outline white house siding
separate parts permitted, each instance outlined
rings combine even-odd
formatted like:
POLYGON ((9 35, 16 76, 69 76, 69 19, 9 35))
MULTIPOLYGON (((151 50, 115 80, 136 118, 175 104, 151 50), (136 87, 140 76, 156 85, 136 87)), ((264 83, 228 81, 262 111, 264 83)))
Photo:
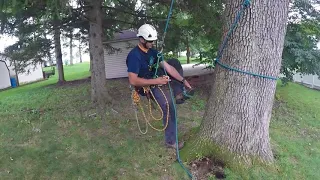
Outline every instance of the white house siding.
POLYGON ((43 79, 43 73, 41 64, 39 64, 35 66, 33 65, 31 65, 26 68, 26 73, 21 74, 20 72, 18 75, 19 83, 21 84, 28 83, 36 81, 43 79), (30 70, 30 72, 28 75, 27 71, 30 70))
MULTIPOLYGON (((18 76, 19 84, 23 84, 32 82, 43 79, 42 66, 39 62, 39 64, 35 66, 34 65, 30 65, 27 67, 26 68, 26 72, 29 70, 30 70, 30 73, 19 73, 18 72, 18 76)), ((7 66, 8 66, 9 70, 9 74, 13 77, 17 76, 14 70, 14 65, 11 60, 11 63, 9 59, 10 58, 8 58, 4 56, 0 55, 0 60, 5 61, 7 66)), ((9 77, 10 87, 11 85, 10 79, 9 77)), ((1 74, 2 76, 2 73, 1 74)))
POLYGON ((213 73, 213 69, 206 69, 205 70, 206 66, 207 65, 203 64, 195 66, 196 64, 192 63, 194 64, 182 64, 183 71, 183 75, 186 77, 195 76, 205 75, 208 74, 213 73))
POLYGON ((109 50, 105 49, 104 54, 105 62, 106 78, 109 79, 117 78, 128 77, 126 62, 126 59, 128 54, 132 49, 134 47, 138 44, 138 40, 135 39, 133 40, 119 42, 115 42, 107 43, 111 46, 117 49, 120 49, 120 51, 109 54, 109 50))
POLYGON ((296 82, 298 82, 306 85, 312 88, 320 89, 320 83, 319 76, 315 75, 306 75, 296 74, 293 76, 293 80, 296 82))
POLYGON ((11 86, 10 77, 10 76, 6 63, 2 61, 0 61, 0 89, 4 89, 9 87, 11 86))

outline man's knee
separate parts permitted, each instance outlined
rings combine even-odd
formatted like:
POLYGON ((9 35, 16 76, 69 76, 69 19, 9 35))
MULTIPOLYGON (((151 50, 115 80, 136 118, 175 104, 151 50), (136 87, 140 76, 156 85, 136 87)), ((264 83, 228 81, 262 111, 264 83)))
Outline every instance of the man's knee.
POLYGON ((166 62, 175 68, 177 70, 181 70, 182 68, 181 64, 179 60, 175 58, 171 58, 173 59, 170 59, 166 62))

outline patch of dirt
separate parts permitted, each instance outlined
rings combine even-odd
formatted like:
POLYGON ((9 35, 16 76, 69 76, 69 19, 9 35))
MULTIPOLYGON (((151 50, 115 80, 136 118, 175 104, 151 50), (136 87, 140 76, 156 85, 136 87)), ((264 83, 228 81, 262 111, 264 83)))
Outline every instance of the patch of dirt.
POLYGON ((205 157, 205 158, 198 160, 196 160, 190 163, 191 171, 191 172, 196 179, 199 180, 206 180, 211 176, 215 177, 217 179, 225 179, 226 177, 226 176, 223 169, 225 166, 225 164, 221 161, 213 158, 205 157))
POLYGON ((68 87, 77 86, 82 84, 89 83, 91 81, 91 77, 87 77, 89 78, 80 79, 71 81, 67 81, 62 83, 57 83, 56 86, 59 87, 68 87))
POLYGON ((162 180, 174 180, 174 177, 172 177, 168 175, 164 175, 159 179, 162 180))
POLYGON ((194 76, 188 77, 186 78, 190 84, 190 85, 196 89, 196 93, 199 93, 200 90, 201 95, 205 95, 203 96, 208 97, 211 89, 212 74, 207 74, 209 75, 198 76, 194 76))
POLYGON ((46 87, 59 88, 70 87, 74 87, 84 84, 90 83, 91 81, 91 77, 89 77, 85 78, 76 80, 61 82, 54 84, 49 85, 46 87))

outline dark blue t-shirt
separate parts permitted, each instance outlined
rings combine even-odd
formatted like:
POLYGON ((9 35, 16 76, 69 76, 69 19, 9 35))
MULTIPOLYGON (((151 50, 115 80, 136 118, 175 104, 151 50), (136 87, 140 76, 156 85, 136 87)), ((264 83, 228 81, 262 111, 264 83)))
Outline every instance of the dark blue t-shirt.
MULTIPOLYGON (((155 71, 153 67, 151 72, 150 70, 150 66, 154 66, 157 62, 158 60, 158 56, 157 58, 158 51, 154 49, 149 49, 147 53, 143 52, 137 45, 136 47, 132 49, 129 53, 127 57, 126 63, 128 68, 127 71, 130 72, 137 74, 138 74, 138 77, 143 78, 149 79, 153 78, 155 71)), ((163 60, 161 59, 158 61, 160 62, 163 60)))

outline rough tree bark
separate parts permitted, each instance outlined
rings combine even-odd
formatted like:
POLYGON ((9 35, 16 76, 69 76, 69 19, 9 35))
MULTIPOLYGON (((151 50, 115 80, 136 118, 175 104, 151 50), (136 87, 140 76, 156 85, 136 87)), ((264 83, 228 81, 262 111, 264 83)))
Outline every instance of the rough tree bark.
POLYGON ((81 50, 82 52, 81 42, 80 40, 79 43, 79 55, 80 63, 82 63, 82 53, 81 50))
MULTIPOLYGON (((49 63, 51 67, 53 64, 53 63, 51 55, 51 51, 49 50, 47 54, 49 63)), ((44 32, 44 36, 46 40, 47 38, 48 40, 46 32, 44 32)))
MULTIPOLYGON (((269 125, 276 86, 276 81, 247 75, 232 71, 227 70, 217 65, 215 69, 211 91, 203 121, 200 130, 200 136, 221 147, 225 148, 241 157, 245 157, 245 160, 250 160, 250 157, 255 156, 267 162, 273 161, 273 154, 270 146, 269 137, 269 125)), ((238 25, 230 39, 222 57, 221 62, 242 70, 277 77, 279 73, 281 65, 281 60, 284 41, 289 4, 289 0, 278 1, 262 0, 254 0, 243 15, 238 25)), ((243 0, 227 0, 226 3, 224 17, 226 17, 224 28, 225 32, 234 21, 236 14, 243 0)))
POLYGON ((95 104, 96 102, 100 105, 104 105, 110 102, 111 98, 108 93, 106 89, 106 75, 105 70, 104 53, 102 41, 103 37, 102 24, 102 16, 101 12, 102 8, 102 0, 92 0, 87 2, 90 4, 91 8, 88 13, 89 13, 90 23, 89 38, 89 42, 91 66, 91 74, 92 100, 95 104))
POLYGON ((73 29, 71 29, 70 32, 70 43, 69 41, 70 45, 70 65, 73 65, 73 29))
POLYGON ((190 49, 189 38, 187 34, 186 39, 187 53, 186 52, 187 58, 187 64, 190 64, 190 54, 191 56, 190 51, 190 49))
POLYGON ((55 13, 54 18, 54 22, 53 20, 54 27, 53 25, 54 31, 54 39, 55 51, 56 61, 58 72, 59 77, 58 79, 58 83, 62 83, 65 82, 63 66, 62 55, 61 46, 61 42, 60 38, 61 32, 59 24, 58 16, 55 13))

